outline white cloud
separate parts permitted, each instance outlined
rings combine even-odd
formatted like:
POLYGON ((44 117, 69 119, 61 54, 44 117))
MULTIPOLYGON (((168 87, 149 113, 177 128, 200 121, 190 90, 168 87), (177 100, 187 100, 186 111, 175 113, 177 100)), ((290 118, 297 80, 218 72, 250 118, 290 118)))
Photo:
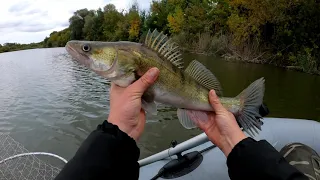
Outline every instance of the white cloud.
MULTIPOLYGON (((134 1, 135 0, 106 0, 103 2, 114 4, 117 8, 118 9, 120 10, 127 9, 131 6, 134 1)), ((152 0, 137 0, 140 9, 149 9, 151 1, 152 0)))
MULTIPOLYGON (((0 44, 8 42, 28 43, 33 42, 40 42, 53 31, 61 30, 67 27, 69 18, 71 17, 74 11, 84 8, 91 9, 103 8, 107 3, 113 3, 119 10, 124 9, 128 9, 132 3, 132 0, 12 0, 8 1, 2 1, 0 8, 0 44)), ((150 5, 151 0, 137 0, 139 4, 140 9, 148 9, 150 5)))

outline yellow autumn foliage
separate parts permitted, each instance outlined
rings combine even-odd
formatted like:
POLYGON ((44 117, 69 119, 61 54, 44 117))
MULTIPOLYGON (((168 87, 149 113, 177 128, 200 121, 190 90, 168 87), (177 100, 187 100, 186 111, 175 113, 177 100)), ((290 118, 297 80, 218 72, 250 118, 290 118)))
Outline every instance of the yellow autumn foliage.
POLYGON ((174 34, 177 34, 181 32, 183 27, 184 19, 184 14, 183 10, 179 7, 177 7, 175 11, 175 13, 171 14, 169 14, 167 20, 168 18, 168 25, 170 29, 170 32, 174 34))

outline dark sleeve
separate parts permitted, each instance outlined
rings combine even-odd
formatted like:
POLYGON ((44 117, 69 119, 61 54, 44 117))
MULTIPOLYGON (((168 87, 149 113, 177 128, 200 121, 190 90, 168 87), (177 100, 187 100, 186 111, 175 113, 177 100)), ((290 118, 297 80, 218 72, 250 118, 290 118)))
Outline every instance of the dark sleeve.
POLYGON ((232 180, 244 180, 242 179, 251 180, 308 180, 308 178, 294 167, 289 164, 274 147, 264 140, 260 141, 256 141, 251 138, 248 138, 243 140, 235 146, 229 155, 227 159, 227 163, 229 170, 229 175, 232 180))
POLYGON ((105 121, 104 123, 98 126, 96 130, 92 132, 82 144, 74 156, 65 166, 55 180, 83 180, 116 179, 138 179, 139 175, 139 167, 138 160, 140 152, 134 140, 116 126, 105 121))

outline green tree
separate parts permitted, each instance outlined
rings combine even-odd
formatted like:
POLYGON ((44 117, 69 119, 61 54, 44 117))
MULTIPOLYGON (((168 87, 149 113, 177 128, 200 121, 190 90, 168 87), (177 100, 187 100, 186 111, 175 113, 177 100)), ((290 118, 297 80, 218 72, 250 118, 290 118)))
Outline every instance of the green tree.
POLYGON ((170 28, 170 32, 174 34, 177 34, 181 32, 184 25, 184 13, 182 9, 180 8, 182 7, 177 6, 174 14, 170 13, 168 16, 168 25, 170 28))
POLYGON ((93 40, 98 41, 103 41, 104 39, 104 29, 103 25, 104 21, 104 15, 103 11, 99 8, 96 13, 96 16, 94 18, 92 28, 93 26, 93 32, 94 30, 93 36, 93 40))
POLYGON ((190 33, 195 34, 203 32, 208 31, 210 27, 209 19, 207 18, 207 14, 208 12, 205 5, 204 4, 206 3, 199 1, 195 0, 191 0, 185 10, 186 21, 185 26, 185 30, 190 33))
POLYGON ((207 20, 211 21, 210 22, 209 25, 210 31, 216 33, 220 32, 227 33, 228 29, 227 21, 230 16, 231 12, 230 11, 230 5, 224 0, 209 0, 206 6, 207 16, 207 20))
POLYGON ((169 30, 167 18, 169 14, 169 11, 167 7, 168 5, 168 0, 163 0, 161 1, 152 1, 150 13, 146 21, 147 27, 149 27, 151 29, 157 29, 161 31, 164 31, 164 33, 169 33, 169 30))
POLYGON ((139 41, 140 35, 141 20, 140 18, 138 5, 136 2, 135 5, 134 3, 130 9, 129 8, 129 12, 127 16, 127 17, 129 21, 129 40, 134 41, 139 41))
POLYGON ((129 28, 130 26, 129 21, 127 17, 128 16, 123 16, 119 22, 117 24, 115 34, 117 40, 125 41, 128 40, 129 36, 129 28))
POLYGON ((123 19, 123 15, 117 11, 116 7, 112 4, 109 4, 104 7, 104 34, 105 40, 110 41, 114 41, 118 38, 115 35, 115 34, 119 21, 123 19))
POLYGON ((79 40, 84 39, 83 30, 85 22, 85 17, 90 14, 92 14, 93 13, 87 10, 89 9, 82 9, 77 11, 75 11, 73 16, 69 19, 70 26, 69 27, 71 31, 71 39, 74 40, 79 40))
POLYGON ((94 40, 95 33, 93 25, 95 20, 95 14, 88 14, 84 19, 84 26, 82 30, 84 37, 84 39, 89 40, 94 40))

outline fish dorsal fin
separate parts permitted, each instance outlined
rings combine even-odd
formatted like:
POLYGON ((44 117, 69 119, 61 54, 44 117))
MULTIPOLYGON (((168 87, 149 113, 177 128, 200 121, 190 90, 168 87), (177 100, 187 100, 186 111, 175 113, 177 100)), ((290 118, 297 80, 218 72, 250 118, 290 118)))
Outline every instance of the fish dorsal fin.
POLYGON ((147 47, 153 50, 158 53, 161 57, 169 61, 177 67, 181 69, 183 69, 183 62, 181 57, 182 55, 179 47, 176 43, 172 42, 173 41, 166 36, 168 35, 164 35, 163 32, 159 33, 156 29, 151 33, 151 31, 149 30, 144 43, 147 47))
POLYGON ((220 96, 222 96, 222 89, 220 83, 216 77, 215 77, 211 71, 207 69, 204 65, 199 62, 195 60, 193 60, 185 70, 185 72, 198 82, 198 83, 207 88, 210 90, 213 89, 215 90, 217 95, 220 96))

